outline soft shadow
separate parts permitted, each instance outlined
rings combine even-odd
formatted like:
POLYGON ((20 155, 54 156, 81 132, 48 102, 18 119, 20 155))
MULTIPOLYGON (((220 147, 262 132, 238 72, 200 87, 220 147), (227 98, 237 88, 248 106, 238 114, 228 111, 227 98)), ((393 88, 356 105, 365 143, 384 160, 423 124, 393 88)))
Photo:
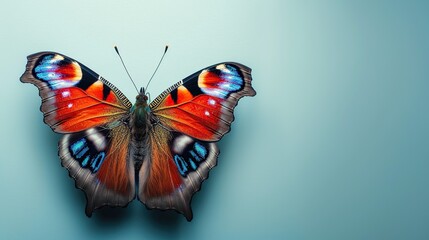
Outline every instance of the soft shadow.
POLYGON ((177 228, 181 223, 186 222, 186 220, 183 215, 173 210, 161 210, 153 209, 141 208, 144 210, 140 212, 142 217, 144 221, 154 226, 151 227, 159 227, 163 229, 169 228, 172 232, 173 231, 177 230, 177 228))
POLYGON ((136 199, 127 206, 123 208, 121 207, 114 208, 110 207, 104 207, 95 211, 92 217, 91 225, 100 231, 106 231, 106 228, 111 230, 114 229, 118 229, 122 228, 124 224, 139 222, 143 226, 140 230, 145 231, 149 229, 161 235, 165 235, 172 238, 172 237, 177 236, 178 232, 182 230, 181 224, 186 223, 186 219, 180 214, 179 214, 174 211, 165 211, 148 209, 136 199))
POLYGON ((95 210, 92 217, 94 225, 99 228, 101 229, 105 229, 107 227, 117 227, 131 218, 132 214, 131 210, 132 208, 128 206, 124 207, 108 207, 106 206, 99 209, 95 210))

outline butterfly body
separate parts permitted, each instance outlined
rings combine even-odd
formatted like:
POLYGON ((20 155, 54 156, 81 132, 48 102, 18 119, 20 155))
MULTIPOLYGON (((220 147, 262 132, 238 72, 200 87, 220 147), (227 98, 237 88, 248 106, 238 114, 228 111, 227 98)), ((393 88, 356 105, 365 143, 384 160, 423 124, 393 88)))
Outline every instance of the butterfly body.
POLYGON ((131 118, 133 123, 132 125, 139 129, 139 131, 143 131, 147 134, 147 128, 150 127, 150 123, 149 118, 150 110, 147 102, 148 98, 145 94, 143 89, 143 87, 138 96, 137 94, 136 101, 136 102, 131 109, 130 112, 132 116, 131 118))
POLYGON ((21 78, 21 82, 28 82, 37 86, 42 100, 41 110, 44 114, 44 120, 55 132, 64 134, 59 143, 59 154, 62 165, 66 168, 78 187, 85 192, 87 199, 86 213, 89 217, 94 210, 103 206, 125 206, 136 197, 149 208, 164 209, 173 209, 185 215, 188 220, 193 219, 190 204, 193 194, 199 190, 203 181, 208 177, 209 170, 216 165, 219 150, 216 144, 230 129, 230 125, 233 120, 233 110, 242 96, 252 96, 256 94, 251 85, 250 69, 244 65, 230 62, 213 65, 195 73, 171 86, 150 103, 144 89, 139 92, 134 105, 112 84, 76 60, 55 52, 41 52, 29 56, 26 70, 21 78))

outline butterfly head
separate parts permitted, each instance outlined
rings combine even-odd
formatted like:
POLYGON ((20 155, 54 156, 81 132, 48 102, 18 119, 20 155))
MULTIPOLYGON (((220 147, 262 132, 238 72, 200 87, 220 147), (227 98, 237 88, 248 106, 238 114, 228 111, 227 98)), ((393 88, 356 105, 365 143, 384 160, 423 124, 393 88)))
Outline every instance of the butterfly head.
POLYGON ((148 99, 148 95, 146 94, 145 89, 143 86, 140 90, 139 94, 136 97, 137 104, 138 103, 145 103, 147 104, 148 99))

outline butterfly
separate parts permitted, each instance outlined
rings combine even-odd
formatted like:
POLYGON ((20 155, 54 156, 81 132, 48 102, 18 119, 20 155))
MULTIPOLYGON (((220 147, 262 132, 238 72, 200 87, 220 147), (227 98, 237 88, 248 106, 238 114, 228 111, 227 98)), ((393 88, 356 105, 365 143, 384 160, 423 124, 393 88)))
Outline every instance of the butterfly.
POLYGON ((76 187, 84 191, 87 202, 85 212, 89 218, 93 211, 104 206, 123 207, 136 198, 148 208, 165 210, 172 209, 184 215, 189 222, 193 217, 190 204, 193 194, 200 190, 202 182, 208 178, 209 170, 216 166, 219 150, 216 144, 230 129, 231 122, 234 120, 233 111, 240 98, 257 94, 251 85, 251 69, 239 63, 226 62, 213 65, 199 71, 169 87, 150 103, 145 89, 141 88, 133 105, 118 88, 81 63, 65 55, 54 52, 40 52, 28 56, 26 70, 20 78, 21 82, 34 84, 38 88, 42 103, 40 108, 44 115, 44 122, 51 127, 54 132, 64 134, 58 144, 58 152, 62 166, 66 168, 75 182, 76 187))

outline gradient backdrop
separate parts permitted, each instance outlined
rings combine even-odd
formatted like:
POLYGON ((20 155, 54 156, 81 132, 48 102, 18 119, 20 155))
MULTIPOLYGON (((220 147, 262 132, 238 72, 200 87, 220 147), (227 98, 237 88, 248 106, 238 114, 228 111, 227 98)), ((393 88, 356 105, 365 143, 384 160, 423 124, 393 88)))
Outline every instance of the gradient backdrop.
POLYGON ((217 239, 429 239, 429 109, 429 7, 427 1, 208 1, 59 1, 11 1, 2 4, 0 11, 1 41, 0 67, 1 76, 0 187, 0 239, 217 239), (219 143, 221 150, 218 165, 193 199, 194 220, 190 223, 174 212, 148 211, 137 200, 124 209, 102 209, 89 219, 84 215, 85 197, 60 165, 57 155, 57 142, 60 137, 43 124, 38 93, 34 86, 20 83, 19 78, 25 67, 27 55, 44 50, 58 51, 79 60, 116 85, 133 101, 136 93, 113 49, 114 44, 118 45, 131 73, 140 87, 146 84, 166 44, 171 47, 149 90, 153 98, 175 82, 208 65, 227 60, 241 62, 253 68, 254 87, 258 93, 255 97, 242 99, 235 111, 236 119, 229 134, 219 143))

